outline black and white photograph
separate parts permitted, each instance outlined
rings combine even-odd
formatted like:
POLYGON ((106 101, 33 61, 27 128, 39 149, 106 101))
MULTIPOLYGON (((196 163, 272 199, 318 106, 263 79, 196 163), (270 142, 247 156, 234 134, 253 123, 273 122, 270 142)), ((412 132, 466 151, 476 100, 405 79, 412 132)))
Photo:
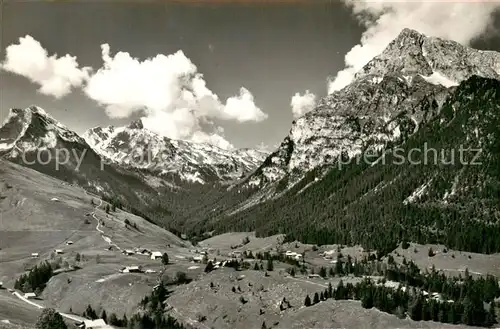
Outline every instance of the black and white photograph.
POLYGON ((500 0, 0 0, 0 329, 453 329, 500 328, 500 0))

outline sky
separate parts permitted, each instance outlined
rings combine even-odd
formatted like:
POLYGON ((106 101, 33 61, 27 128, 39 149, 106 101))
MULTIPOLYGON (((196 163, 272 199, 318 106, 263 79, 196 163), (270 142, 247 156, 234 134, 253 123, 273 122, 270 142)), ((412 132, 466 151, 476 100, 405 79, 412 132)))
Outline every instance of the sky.
POLYGON ((495 27, 499 25, 495 15, 500 3, 489 1, 473 4, 465 2, 370 1, 284 0, 206 0, 202 3, 194 0, 160 1, 36 1, 4 0, 0 10, 0 121, 7 116, 9 107, 24 108, 33 104, 39 105, 62 123, 81 134, 90 127, 110 125, 120 126, 142 117, 146 128, 168 137, 210 143, 226 148, 237 147, 275 147, 288 134, 293 120, 311 110, 320 98, 343 87, 352 80, 353 73, 381 51, 406 26, 427 34, 448 38, 482 49, 500 50, 500 40, 495 27))

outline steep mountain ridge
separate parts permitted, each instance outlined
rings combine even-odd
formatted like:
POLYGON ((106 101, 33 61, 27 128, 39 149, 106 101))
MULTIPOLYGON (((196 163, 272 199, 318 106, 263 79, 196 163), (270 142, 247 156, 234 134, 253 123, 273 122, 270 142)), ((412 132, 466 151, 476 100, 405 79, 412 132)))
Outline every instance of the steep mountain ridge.
POLYGON ((173 177, 185 181, 203 184, 210 183, 230 182, 244 177, 258 167, 267 155, 263 152, 249 149, 243 149, 232 151, 224 150, 212 145, 201 143, 195 143, 167 138, 145 129, 140 119, 125 127, 98 127, 90 129, 84 133, 83 137, 99 154, 112 162, 123 166, 147 170, 161 177, 173 177))
POLYGON ((81 186, 92 192, 109 198, 117 196, 121 199, 122 204, 132 205, 136 209, 144 211, 149 207, 155 207, 160 204, 158 189, 166 184, 162 181, 153 183, 151 177, 141 171, 130 171, 115 165, 106 163, 86 142, 83 138, 60 123, 41 108, 34 106, 24 109, 12 109, 0 129, 0 157, 10 161, 36 170, 69 183, 81 186))
POLYGON ((265 199, 276 195, 280 190, 289 188, 299 181, 309 171, 331 166, 341 157, 351 157, 361 153, 364 148, 370 147, 381 148, 388 143, 397 143, 416 131, 421 124, 439 112, 440 106, 455 86, 473 75, 496 79, 500 77, 500 54, 492 51, 482 51, 463 46, 455 42, 427 36, 410 29, 405 29, 387 47, 384 51, 369 62, 356 76, 354 81, 343 89, 321 99, 314 110, 295 120, 289 134, 276 151, 271 154, 243 186, 256 186, 273 190, 267 193, 265 199), (428 108, 429 102, 433 108, 428 108))
POLYGON ((279 198, 266 201, 229 216, 213 217, 205 228, 193 228, 194 235, 206 230, 254 230, 265 235, 284 233, 289 240, 299 239, 304 242, 324 244, 336 243, 347 244, 359 244, 383 252, 392 250, 399 242, 410 241, 421 243, 442 243, 451 248, 475 252, 490 253, 500 251, 500 243, 497 237, 500 232, 500 157, 498 151, 500 147, 500 81, 474 76, 453 89, 437 114, 403 142, 381 150, 376 157, 367 152, 344 163, 342 167, 332 167, 320 180, 313 170, 279 198))

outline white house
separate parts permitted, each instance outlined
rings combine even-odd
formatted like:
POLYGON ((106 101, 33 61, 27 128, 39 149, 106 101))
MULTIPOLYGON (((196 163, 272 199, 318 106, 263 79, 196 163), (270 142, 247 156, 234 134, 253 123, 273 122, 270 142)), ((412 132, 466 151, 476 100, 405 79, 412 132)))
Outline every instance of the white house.
POLYGON ((127 266, 129 267, 125 267, 122 271, 122 273, 142 273, 142 268, 139 266, 127 266))
POLYGON ((296 260, 298 260, 302 259, 302 255, 296 252, 288 251, 286 251, 285 256, 288 258, 292 258, 296 260))
POLYGON ((158 251, 155 251, 151 253, 151 259, 154 260, 162 258, 162 253, 158 251))
POLYGON ((31 256, 33 258, 38 258, 39 256, 39 254, 37 253, 32 253, 31 256))
POLYGON ((108 329, 113 327, 107 325, 103 319, 98 319, 96 320, 84 320, 83 325, 81 325, 81 328, 88 329, 108 329))
POLYGON ((193 256, 193 261, 196 262, 202 262, 204 257, 202 256, 195 256, 194 258, 193 256))
POLYGON ((24 298, 29 299, 36 298, 36 294, 34 293, 25 293, 24 296, 24 298))

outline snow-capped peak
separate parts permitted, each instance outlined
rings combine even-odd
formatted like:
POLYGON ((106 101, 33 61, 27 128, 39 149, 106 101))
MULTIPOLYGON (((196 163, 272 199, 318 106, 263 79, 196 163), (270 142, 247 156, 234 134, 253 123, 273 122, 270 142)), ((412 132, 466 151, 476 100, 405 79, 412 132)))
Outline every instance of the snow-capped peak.
POLYGON ((174 176, 186 181, 192 181, 204 184, 209 182, 232 181, 243 177, 255 169, 267 155, 262 152, 248 149, 231 151, 225 150, 209 144, 175 140, 159 135, 145 128, 141 120, 137 120, 124 127, 116 127, 112 126, 92 128, 84 133, 83 137, 99 154, 115 163, 140 169, 146 169, 162 176, 174 176))
POLYGON ((31 106, 25 109, 19 109, 15 108, 11 109, 7 117, 0 128, 0 151, 4 152, 8 151, 12 151, 14 155, 18 150, 27 151, 31 151, 39 149, 53 148, 59 139, 68 142, 86 143, 82 138, 52 117, 44 110, 37 106, 31 106))

